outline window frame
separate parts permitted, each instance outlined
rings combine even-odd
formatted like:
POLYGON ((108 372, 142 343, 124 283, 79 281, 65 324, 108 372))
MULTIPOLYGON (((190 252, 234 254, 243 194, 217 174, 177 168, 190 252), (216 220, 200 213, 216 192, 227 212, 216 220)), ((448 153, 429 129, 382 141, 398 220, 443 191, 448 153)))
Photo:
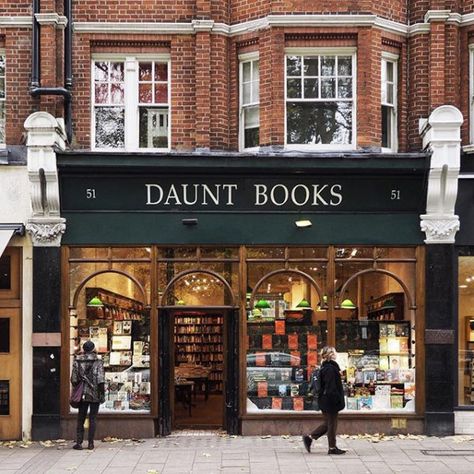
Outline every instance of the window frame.
MULTIPOLYGON (((290 47, 285 49, 284 54, 284 62, 283 66, 284 70, 284 147, 288 150, 313 151, 336 151, 353 150, 357 148, 357 47, 302 47, 298 48, 290 47), (287 66, 286 62, 288 56, 351 56, 352 60, 352 135, 352 143, 348 144, 287 144, 287 130, 288 124, 287 111, 287 103, 289 99, 287 97, 287 66)), ((297 101, 305 103, 305 99, 290 99, 290 101, 297 101)), ((322 102, 321 98, 316 99, 311 99, 311 102, 322 102)))
MULTIPOLYGON (((90 112, 91 122, 91 149, 95 151, 116 153, 119 152, 169 152, 171 149, 171 125, 172 121, 171 98, 171 90, 172 86, 171 77, 171 62, 169 53, 145 54, 132 55, 111 53, 98 53, 91 56, 90 76, 91 90, 90 112), (123 62, 124 66, 124 121, 125 139, 123 148, 102 148, 96 146, 95 113, 95 92, 94 63, 98 61, 123 62), (168 147, 153 148, 139 146, 139 124, 140 107, 144 106, 139 101, 138 89, 139 81, 139 62, 167 62, 168 78, 167 77, 168 88, 168 105, 163 105, 162 108, 167 108, 168 112, 168 132, 167 137, 168 143, 168 147)), ((156 104, 151 104, 154 108, 156 104)))
POLYGON ((5 88, 4 93, 5 97, 4 98, 0 98, 0 102, 3 103, 5 119, 5 126, 3 132, 4 136, 4 140, 2 142, 0 139, 0 149, 4 149, 6 146, 6 112, 7 90, 7 63, 6 52, 4 48, 0 48, 0 57, 4 57, 3 58, 5 66, 5 70, 4 75, 0 77, 4 79, 5 88))
MULTIPOLYGON (((258 84, 259 94, 259 98, 258 102, 252 102, 249 104, 243 104, 243 65, 249 62, 251 65, 251 73, 253 79, 253 63, 260 60, 258 51, 239 55, 238 59, 239 61, 239 151, 259 151, 259 145, 255 147, 245 147, 245 115, 244 113, 246 108, 250 108, 258 106, 259 114, 259 131, 260 129, 260 74, 258 84)), ((252 87, 250 91, 254 91, 252 87)))
MULTIPOLYGON (((381 106, 392 107, 392 125, 390 130, 392 143, 392 147, 381 147, 382 152, 398 152, 398 86, 399 88, 398 73, 399 73, 398 68, 399 56, 395 54, 383 51, 381 59, 381 106), (388 81, 384 80, 386 68, 385 67, 387 63, 393 63, 393 105, 382 101, 383 95, 383 88, 388 81)), ((382 139, 382 128, 381 130, 381 141, 382 139)), ((382 123, 382 116, 381 121, 382 123)))

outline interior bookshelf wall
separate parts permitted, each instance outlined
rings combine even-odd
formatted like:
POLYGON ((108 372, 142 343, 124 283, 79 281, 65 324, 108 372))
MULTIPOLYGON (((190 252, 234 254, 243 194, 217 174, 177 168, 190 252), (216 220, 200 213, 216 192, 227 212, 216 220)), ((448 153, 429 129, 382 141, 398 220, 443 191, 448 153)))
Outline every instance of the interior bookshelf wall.
POLYGON ((175 316, 174 332, 175 354, 175 361, 176 365, 185 364, 194 364, 200 366, 208 367, 212 370, 209 377, 212 391, 221 392, 223 388, 224 353, 223 336, 223 326, 224 320, 222 315, 212 314, 192 313, 181 313, 175 316))

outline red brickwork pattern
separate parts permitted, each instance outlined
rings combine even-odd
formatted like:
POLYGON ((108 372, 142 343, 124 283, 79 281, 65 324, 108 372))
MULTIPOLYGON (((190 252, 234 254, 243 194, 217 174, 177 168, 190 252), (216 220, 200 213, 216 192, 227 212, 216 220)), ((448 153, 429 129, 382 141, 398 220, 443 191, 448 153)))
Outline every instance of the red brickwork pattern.
POLYGON ((421 140, 419 136, 418 125, 419 118, 427 118, 430 110, 429 99, 429 35, 422 34, 411 37, 409 41, 410 59, 408 70, 409 79, 408 100, 409 107, 408 118, 408 150, 418 150, 421 146, 421 140))
POLYGON ((367 147, 380 146, 381 140, 381 36, 380 30, 372 28, 364 28, 359 31, 358 40, 357 69, 357 142, 359 147, 367 147))
POLYGON ((445 32, 445 24, 442 22, 431 22, 430 47, 429 55, 430 65, 430 87, 429 91, 430 95, 430 105, 432 110, 437 107, 443 105, 445 100, 445 41, 446 37, 445 32))
MULTIPOLYGON (((23 126, 24 121, 29 114, 38 109, 39 101, 32 101, 28 92, 31 66, 31 42, 30 31, 23 29, 13 29, 9 28, 4 43, 7 65, 6 98, 6 142, 9 144, 18 144, 22 142, 24 129, 23 126)), ((0 28, 0 36, 4 33, 0 28)))
POLYGON ((408 0, 409 18, 411 24, 423 22, 425 14, 430 8, 430 0, 408 0))
MULTIPOLYGON (((169 51, 171 55, 171 105, 172 149, 191 150, 196 147, 234 150, 238 148, 239 110, 238 53, 258 50, 260 57, 260 129, 261 145, 283 146, 285 138, 284 48, 290 46, 357 46, 357 135, 359 147, 380 147, 380 68, 381 50, 399 53, 399 147, 401 151, 419 149, 418 121, 436 107, 446 103, 458 105, 467 119, 469 111, 469 55, 468 51, 469 33, 473 28, 432 21, 430 34, 416 35, 408 39, 373 28, 272 28, 231 38, 207 33, 191 35, 160 35, 74 34, 73 87, 74 147, 90 148, 91 110, 91 55, 93 51, 131 53, 169 51)), ((352 13, 371 13, 400 22, 422 22, 428 9, 447 9, 464 13, 474 12, 474 0, 218 0, 83 0, 74 2, 75 21, 122 22, 188 22, 197 18, 211 18, 215 21, 234 24, 273 14, 352 13)), ((4 28, 0 31, 7 57, 7 141, 12 144, 21 143, 24 119, 34 110, 46 110, 57 116, 62 115, 62 98, 46 97, 33 100, 28 93, 31 62, 31 29, 4 28)), ((63 32, 44 25, 41 30, 42 70, 41 85, 46 86, 63 86, 63 32)), ((31 2, 2 0, 0 15, 30 15, 31 2)), ((42 0, 42 12, 55 11, 62 13, 63 0, 42 0)), ((467 120, 462 129, 463 143, 469 141, 467 120)))
POLYGON ((82 0, 79 2, 73 2, 74 21, 101 22, 158 22, 191 21, 195 14, 196 0, 143 0, 139 2, 128 0, 82 0))
POLYGON ((229 61, 229 57, 228 53, 230 40, 222 36, 216 36, 212 41, 210 100, 211 106, 211 131, 210 142, 213 148, 222 150, 229 149, 229 73, 228 69, 229 61))
POLYGON ((0 4, 0 15, 19 15, 23 16, 32 14, 32 1, 6 0, 2 0, 0 4))

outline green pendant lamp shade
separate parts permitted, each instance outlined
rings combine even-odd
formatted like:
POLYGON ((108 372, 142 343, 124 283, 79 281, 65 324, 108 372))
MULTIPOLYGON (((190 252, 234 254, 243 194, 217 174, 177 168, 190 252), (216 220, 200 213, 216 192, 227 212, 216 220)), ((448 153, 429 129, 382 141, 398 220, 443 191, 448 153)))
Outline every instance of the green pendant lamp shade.
POLYGON ((345 299, 341 304, 340 308, 341 307, 343 309, 356 309, 356 307, 353 302, 349 299, 345 299))
POLYGON ((268 301, 264 299, 260 299, 255 305, 255 308, 262 309, 266 309, 271 308, 271 307, 268 301))
POLYGON ((98 296, 94 296, 87 304, 87 307, 94 307, 99 308, 104 307, 104 305, 98 296))
POLYGON ((309 302, 305 299, 303 299, 297 304, 296 308, 306 309, 311 307, 309 302))

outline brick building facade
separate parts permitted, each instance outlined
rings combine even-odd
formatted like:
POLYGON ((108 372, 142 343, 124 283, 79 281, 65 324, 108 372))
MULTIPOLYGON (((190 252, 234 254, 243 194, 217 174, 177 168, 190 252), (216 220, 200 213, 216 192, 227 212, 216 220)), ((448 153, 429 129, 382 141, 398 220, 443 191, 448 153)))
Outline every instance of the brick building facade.
MULTIPOLYGON (((23 294, 23 308, 32 295, 32 350, 23 332, 23 371, 32 364, 34 387, 24 386, 22 408, 13 436, 57 437, 73 433, 73 421, 67 405, 71 327, 77 314, 76 301, 88 277, 73 282, 75 258, 74 248, 150 245, 159 256, 159 245, 327 245, 329 254, 339 245, 416 247, 417 256, 405 261, 416 266, 412 291, 418 301, 408 311, 408 295, 404 305, 417 339, 417 397, 414 413, 347 415, 343 422, 345 430, 404 430, 444 434, 455 430, 454 409, 459 403, 453 388, 457 384, 456 340, 458 317, 453 300, 457 295, 454 236, 458 225, 449 203, 431 212, 426 186, 444 203, 443 191, 428 181, 449 171, 448 193, 456 191, 459 166, 446 155, 445 162, 435 164, 427 151, 434 142, 419 123, 441 106, 455 106, 464 116, 455 153, 467 160, 472 148, 472 46, 474 42, 474 0, 359 0, 335 1, 283 0, 154 0, 16 1, 0 0, 0 148, 0 186, 4 164, 28 175, 32 197, 31 218, 18 217, 33 238, 33 270, 23 276, 28 295, 23 294), (394 221, 378 221, 382 213, 391 216, 390 208, 371 208, 367 203, 380 197, 369 193, 359 215, 375 214, 373 231, 361 229, 373 224, 363 216, 345 224, 343 214, 358 212, 358 208, 320 217, 320 226, 334 229, 300 238, 289 232, 280 235, 277 221, 266 236, 251 236, 260 222, 249 220, 248 233, 235 231, 236 238, 200 234, 184 235, 171 219, 214 222, 198 209, 178 210, 179 198, 173 194, 175 214, 159 214, 160 221, 142 220, 155 234, 154 238, 125 231, 123 223, 107 219, 122 208, 100 208, 105 221, 86 213, 92 207, 72 207, 66 184, 85 176, 97 178, 111 172, 115 176, 184 176, 190 181, 217 174, 228 177, 266 174, 277 183, 281 176, 347 176, 376 175, 391 191, 398 179, 424 175, 412 206, 393 210, 394 221), (449 224, 447 232, 431 232, 428 224, 419 231, 419 215, 426 212, 449 224), (449 267, 440 277, 430 271, 438 265, 449 267), (161 222, 169 227, 169 235, 153 227, 161 222), (397 226, 401 234, 391 237, 387 225, 397 226), (423 329, 441 331, 439 340, 428 334, 423 329), (67 44, 68 31, 72 31, 71 48, 67 44), (70 114, 63 103, 71 98, 70 114), (445 288, 445 296, 439 300, 439 288, 445 288), (70 59, 72 82, 66 65, 70 59)), ((223 426, 230 432, 254 433, 279 432, 286 429, 286 416, 265 418, 248 410, 243 386, 249 383, 244 369, 245 295, 233 335, 240 343, 235 348, 240 368, 227 397, 223 426)), ((164 378, 171 363, 161 351, 160 361, 151 365, 152 388, 150 415, 134 421, 146 434, 167 434, 174 425, 173 401, 163 394, 171 389, 164 378)), ((163 352, 165 327, 158 324, 162 303, 155 294, 147 300, 155 327, 145 342, 163 352)), ((328 342, 338 344, 336 332, 340 299, 336 287, 329 290, 328 342)), ((134 427, 108 413, 103 433, 115 434, 121 426, 135 435, 134 427)), ((299 431, 311 421, 300 414, 290 422, 291 431, 299 431)), ((12 241, 10 246, 28 247, 29 236, 12 241)), ((258 295, 240 272, 241 283, 258 295)), ((470 413, 458 412, 468 426, 470 413)), ((293 217, 302 214, 281 204, 293 217)), ((95 187, 86 187, 95 200, 95 187)), ((233 226, 223 216, 222 225, 233 226)), ((273 218, 270 209, 262 218, 273 218)))

